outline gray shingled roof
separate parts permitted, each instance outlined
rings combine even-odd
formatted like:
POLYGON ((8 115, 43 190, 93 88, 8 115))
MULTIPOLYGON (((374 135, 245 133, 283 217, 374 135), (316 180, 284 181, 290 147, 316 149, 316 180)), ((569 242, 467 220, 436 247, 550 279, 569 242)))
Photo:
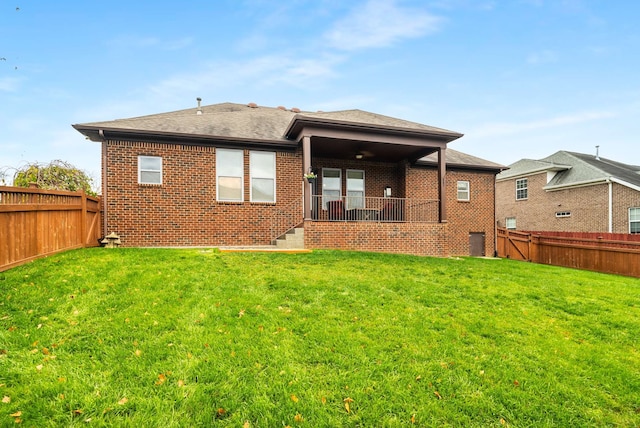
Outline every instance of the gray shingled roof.
MULTIPOLYGON (((449 148, 446 149, 446 161, 447 165, 455 167, 478 167, 490 170, 501 171, 507 168, 506 166, 499 164, 480 158, 449 148)), ((417 163, 430 164, 438 164, 437 152, 420 159, 417 163)))
POLYGON ((569 187, 580 183, 604 181, 612 179, 635 186, 640 188, 640 166, 626 164, 593 155, 564 151, 559 151, 554 154, 540 160, 523 159, 511 165, 509 170, 499 173, 496 179, 500 180, 547 171, 558 171, 545 188, 569 187))
MULTIPOLYGON (((198 107, 158 114, 107 121, 86 123, 73 125, 80 132, 92 139, 98 139, 98 130, 139 133, 149 133, 155 135, 162 135, 211 138, 228 138, 255 141, 271 141, 290 142, 285 135, 295 120, 325 121, 330 124, 341 124, 358 125, 385 130, 393 130, 423 134, 441 134, 450 141, 463 135, 453 131, 356 109, 330 112, 310 112, 293 109, 278 108, 231 103, 221 103, 199 107, 202 114, 198 114, 198 107)), ((450 165, 473 167, 499 171, 505 166, 449 149, 447 150, 447 160, 450 165)), ((419 160, 423 163, 437 162, 433 155, 419 160)))
POLYGON ((253 108, 243 104, 223 103, 201 107, 202 114, 198 115, 196 108, 131 118, 100 122, 86 123, 73 126, 138 131, 162 132, 177 134, 269 140, 285 140, 285 131, 296 116, 370 125, 387 128, 394 128, 417 131, 457 134, 452 131, 359 110, 350 110, 330 112, 305 112, 261 106, 253 108))

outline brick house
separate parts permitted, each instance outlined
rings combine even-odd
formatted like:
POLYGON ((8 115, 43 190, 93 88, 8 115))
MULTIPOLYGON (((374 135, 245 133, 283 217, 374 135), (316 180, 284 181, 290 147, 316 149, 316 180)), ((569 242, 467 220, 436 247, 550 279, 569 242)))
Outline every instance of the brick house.
POLYGON ((592 155, 563 151, 559 151, 551 156, 538 160, 522 159, 511 165, 509 169, 498 174, 496 178, 496 198, 497 222, 500 227, 531 231, 607 232, 612 233, 640 233, 640 166, 629 165, 592 155))
POLYGON ((275 108, 227 103, 201 106, 199 99, 197 108, 134 118, 72 125, 90 140, 102 143, 102 166, 105 233, 117 232, 125 246, 260 246, 299 241, 299 245, 311 249, 332 248, 442 256, 493 254, 495 245, 495 176, 504 166, 448 149, 447 144, 463 135, 451 131, 358 110, 327 112, 303 112, 298 109, 275 108))

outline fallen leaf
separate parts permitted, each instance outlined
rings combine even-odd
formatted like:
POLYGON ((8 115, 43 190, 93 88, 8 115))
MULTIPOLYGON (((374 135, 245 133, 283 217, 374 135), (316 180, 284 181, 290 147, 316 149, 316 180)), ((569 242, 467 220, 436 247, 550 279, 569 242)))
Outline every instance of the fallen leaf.
POLYGON ((142 351, 140 349, 136 349, 134 352, 135 356, 140 357, 142 355, 142 351))
POLYGON ((184 380, 178 380, 177 384, 179 388, 180 387, 184 387, 185 385, 185 384, 184 380))
POLYGON ((46 355, 49 355, 49 351, 48 348, 44 347, 43 349, 42 347, 42 353, 46 355))
POLYGON ((291 396, 290 397, 293 402, 297 403, 299 400, 295 394, 291 394, 291 396))
POLYGON ((10 416, 16 418, 22 416, 22 412, 20 411, 18 411, 12 414, 10 414, 10 416))
POLYGON ((73 412, 74 415, 80 415, 84 412, 80 409, 75 409, 73 412))
POLYGON ((415 424, 416 420, 415 418, 415 414, 412 414, 412 415, 410 419, 411 423, 414 424, 415 424))
POLYGON ((419 382, 420 380, 421 382, 422 378, 419 374, 418 376, 416 376, 415 380, 419 382))
POLYGON ((250 425, 249 421, 245 421, 243 425, 243 428, 250 428, 251 425, 250 425))
POLYGON ((321 400, 322 404, 326 404, 326 397, 323 396, 322 398, 321 396, 321 400))
POLYGON ((122 399, 118 401, 119 406, 120 405, 123 405, 127 403, 129 400, 125 397, 122 398, 122 399))
POLYGON ((521 384, 517 381, 519 380, 514 380, 513 384, 515 384, 513 385, 517 387, 521 384))
POLYGON ((156 381, 156 385, 162 385, 166 380, 166 376, 163 374, 159 374, 158 377, 158 381, 156 381))
POLYGON ((434 391, 434 393, 438 399, 442 399, 442 398, 441 394, 437 391, 434 391))
POLYGON ((226 417, 226 413, 227 413, 225 409, 223 408, 218 408, 216 414, 215 418, 217 419, 221 419, 225 417, 226 417))
POLYGON ((348 413, 350 413, 350 403, 354 402, 354 400, 348 397, 343 400, 344 401, 344 405, 347 412, 348 413))
POLYGON ((2 403, 3 403, 7 404, 11 402, 11 398, 8 396, 4 396, 2 399, 2 403))
POLYGON ((502 418, 500 420, 501 425, 506 425, 506 420, 502 418))
POLYGON ((294 416, 294 421, 297 423, 302 423, 304 420, 303 416, 299 413, 294 416))
POLYGON ((240 318, 244 316, 245 314, 245 310, 243 309, 241 310, 240 311, 238 317, 240 318))
POLYGON ((43 369, 43 365, 41 364, 39 365, 37 365, 36 368, 39 372, 40 371, 43 369))

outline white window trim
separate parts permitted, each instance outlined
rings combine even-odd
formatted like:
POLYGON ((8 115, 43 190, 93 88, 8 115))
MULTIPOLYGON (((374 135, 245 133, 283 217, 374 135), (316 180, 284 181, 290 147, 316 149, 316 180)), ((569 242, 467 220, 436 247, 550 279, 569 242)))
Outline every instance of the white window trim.
MULTIPOLYGON (((217 148, 216 151, 216 201, 223 202, 231 202, 240 203, 244 202, 244 149, 223 149, 217 148), (221 199, 220 197, 219 184, 221 175, 219 173, 219 152, 242 152, 242 169, 241 167, 242 174, 239 176, 241 180, 241 192, 240 199, 221 199)), ((236 176, 221 176, 224 177, 238 177, 236 176)))
POLYGON ((462 181, 457 181, 457 200, 460 201, 470 201, 470 182, 461 180, 462 181), (466 198, 461 198, 460 195, 461 190, 459 186, 460 186, 460 183, 466 183, 466 189, 462 190, 462 192, 466 193, 466 198))
POLYGON ((631 229, 632 223, 640 223, 640 219, 632 221, 631 218, 632 209, 633 210, 638 210, 640 214, 640 207, 630 207, 628 210, 629 228, 629 234, 633 233, 635 234, 639 232, 632 232, 631 229))
POLYGON ((528 198, 528 178, 524 178, 520 179, 517 179, 515 183, 516 189, 515 188, 516 194, 516 200, 527 200, 528 198), (519 189, 520 191, 525 190, 526 190, 526 197, 518 197, 518 193, 519 189), (526 184, 526 186, 521 188, 518 188, 518 182, 522 182, 523 180, 526 184))
POLYGON ((251 202, 268 204, 272 203, 276 203, 276 174, 277 176, 276 167, 276 152, 256 151, 250 151, 249 159, 250 165, 250 200, 251 202), (274 173, 273 177, 263 177, 254 175, 254 172, 252 166, 252 157, 253 153, 270 153, 273 157, 273 169, 274 173), (253 201, 253 178, 260 179, 269 179, 273 180, 273 201, 253 201))
POLYGON ((161 156, 138 155, 138 184, 147 185, 154 185, 158 186, 163 184, 163 160, 161 156), (141 164, 142 164, 141 160, 144 158, 150 158, 159 159, 160 163, 160 170, 150 169, 142 169, 141 164), (146 182, 142 181, 142 172, 155 172, 159 173, 160 177, 160 183, 152 182, 146 182))
POLYGON ((346 199, 345 209, 351 209, 350 205, 349 188, 348 182, 349 184, 348 172, 362 172, 362 183, 363 187, 362 194, 362 201, 363 205, 362 208, 366 208, 366 200, 365 171, 360 169, 347 169, 345 177, 346 179, 346 191, 345 195, 346 199))
POLYGON ((506 218, 505 219, 505 228, 511 230, 516 230, 517 228, 516 217, 508 217, 506 218), (509 220, 513 220, 514 227, 509 227, 509 220))
POLYGON ((322 206, 323 210, 327 210, 327 201, 325 194, 325 183, 324 176, 325 178, 324 171, 337 171, 339 174, 338 180, 339 184, 338 189, 327 189, 330 190, 338 190, 340 200, 343 200, 342 195, 342 170, 338 168, 322 168, 322 206))
POLYGON ((555 215, 558 218, 566 218, 571 217, 571 212, 569 211, 558 211, 560 212, 556 212, 555 215))

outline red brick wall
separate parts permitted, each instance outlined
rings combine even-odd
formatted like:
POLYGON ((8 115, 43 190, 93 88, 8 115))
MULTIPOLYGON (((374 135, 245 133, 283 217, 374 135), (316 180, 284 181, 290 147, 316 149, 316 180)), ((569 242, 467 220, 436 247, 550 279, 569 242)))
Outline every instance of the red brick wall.
POLYGON ((305 244, 306 248, 353 250, 435 256, 445 257, 449 255, 447 234, 449 225, 440 223, 387 223, 365 222, 358 223, 352 222, 321 222, 305 221, 305 244))
MULTIPOLYGON (((119 234, 124 246, 176 246, 259 245, 270 244, 271 220, 278 210, 286 210, 302 198, 302 153, 276 153, 276 204, 249 202, 249 151, 245 150, 244 203, 216 203, 215 168, 215 148, 210 147, 170 144, 109 141, 107 152, 107 166, 103 172, 107 178, 107 233, 113 231, 119 234), (138 155, 161 156, 163 164, 163 185, 138 185, 138 155)), ((302 214, 295 212, 291 215, 299 215, 302 222, 302 214)))
MULTIPOLYGON (((541 231, 607 232, 609 225, 609 184, 603 183, 555 191, 546 191, 542 189, 547 183, 547 177, 546 172, 528 176, 528 199, 516 201, 515 196, 515 179, 501 181, 496 183, 497 203, 497 222, 499 226, 504 227, 506 217, 516 217, 516 225, 518 230, 541 231), (572 212, 570 217, 556 218, 556 212, 567 211, 572 212)), ((640 206, 640 192, 613 182, 612 186, 613 204, 613 233, 629 233, 629 228, 628 208, 640 206)))

